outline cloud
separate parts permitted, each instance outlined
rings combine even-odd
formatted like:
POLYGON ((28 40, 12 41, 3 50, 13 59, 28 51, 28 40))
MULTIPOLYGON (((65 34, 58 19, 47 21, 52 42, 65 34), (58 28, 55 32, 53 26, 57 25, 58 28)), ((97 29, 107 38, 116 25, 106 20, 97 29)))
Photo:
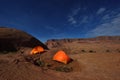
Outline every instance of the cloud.
POLYGON ((80 8, 77 8, 72 11, 72 16, 74 16, 78 14, 80 10, 80 8))
POLYGON ((102 24, 98 25, 98 26, 87 33, 86 36, 88 36, 92 37, 97 36, 110 35, 120 35, 120 13, 116 14, 118 15, 114 15, 114 17, 112 19, 106 15, 106 16, 103 17, 103 19, 107 19, 105 18, 110 19, 108 22, 105 20, 104 21, 102 24))
POLYGON ((69 17, 68 20, 70 23, 71 24, 76 24, 77 22, 73 16, 67 16, 69 17))
POLYGON ((88 21, 88 16, 84 16, 80 23, 81 24, 89 22, 88 21))
POLYGON ((109 14, 107 14, 103 16, 102 19, 103 20, 109 20, 110 18, 109 14))
POLYGON ((100 14, 104 12, 106 9, 107 8, 99 8, 96 14, 100 14))
POLYGON ((80 8, 75 8, 77 9, 74 9, 70 15, 68 17, 68 22, 70 22, 70 24, 74 25, 78 22, 77 21, 75 18, 76 14, 77 16, 80 10, 80 8))
POLYGON ((53 31, 57 31, 57 29, 51 26, 45 26, 46 29, 53 31))

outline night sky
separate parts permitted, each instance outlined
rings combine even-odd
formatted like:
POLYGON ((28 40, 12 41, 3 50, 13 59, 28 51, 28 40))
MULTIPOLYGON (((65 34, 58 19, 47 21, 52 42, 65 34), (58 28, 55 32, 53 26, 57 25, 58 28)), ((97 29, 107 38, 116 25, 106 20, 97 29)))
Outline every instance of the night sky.
POLYGON ((0 0, 0 26, 5 26, 22 30, 32 35, 41 41, 44 42, 49 39, 53 39, 70 38, 83 38, 99 36, 108 35, 106 36, 120 35, 120 0, 0 0))

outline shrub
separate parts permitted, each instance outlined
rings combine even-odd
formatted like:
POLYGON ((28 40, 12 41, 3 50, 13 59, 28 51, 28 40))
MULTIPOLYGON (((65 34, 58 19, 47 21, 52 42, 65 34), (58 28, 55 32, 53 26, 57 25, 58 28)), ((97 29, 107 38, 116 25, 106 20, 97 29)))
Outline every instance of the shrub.
POLYGON ((49 63, 45 62, 41 60, 38 60, 34 61, 34 64, 41 67, 48 67, 46 68, 53 66, 49 63))
POLYGON ((120 50, 119 49, 115 49, 119 52, 120 54, 120 50))
POLYGON ((37 60, 33 63, 38 66, 43 67, 45 66, 45 62, 43 61, 37 60))
POLYGON ((110 50, 106 50, 106 52, 110 52, 110 50))
POLYGON ((69 72, 73 71, 73 68, 72 67, 62 66, 60 67, 56 67, 55 69, 56 71, 65 72, 69 72))
POLYGON ((85 50, 81 50, 83 52, 87 52, 85 50))
POLYGON ((120 49, 118 52, 120 53, 120 49))
POLYGON ((95 52, 93 50, 89 50, 90 54, 91 53, 95 52))

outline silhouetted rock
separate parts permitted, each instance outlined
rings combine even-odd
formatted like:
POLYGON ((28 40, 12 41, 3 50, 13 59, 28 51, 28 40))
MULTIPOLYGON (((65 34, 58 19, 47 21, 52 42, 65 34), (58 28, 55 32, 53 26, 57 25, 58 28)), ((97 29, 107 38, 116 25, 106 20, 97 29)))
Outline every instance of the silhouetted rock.
POLYGON ((18 50, 22 47, 28 47, 32 48, 38 45, 42 46, 44 49, 48 49, 45 45, 34 37, 30 35, 25 32, 19 30, 13 29, 15 28, 10 28, 0 27, 0 51, 17 51, 18 50))

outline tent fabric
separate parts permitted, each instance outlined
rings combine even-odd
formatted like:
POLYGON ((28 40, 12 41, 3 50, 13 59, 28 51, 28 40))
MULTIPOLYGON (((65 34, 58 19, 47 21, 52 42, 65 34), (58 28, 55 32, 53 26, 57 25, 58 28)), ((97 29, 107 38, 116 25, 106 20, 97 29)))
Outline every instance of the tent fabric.
POLYGON ((53 60, 66 64, 70 61, 70 57, 63 51, 62 50, 58 51, 53 57, 53 60))
POLYGON ((36 54, 41 53, 45 51, 43 47, 39 46, 37 46, 33 48, 31 52, 31 54, 36 54))

